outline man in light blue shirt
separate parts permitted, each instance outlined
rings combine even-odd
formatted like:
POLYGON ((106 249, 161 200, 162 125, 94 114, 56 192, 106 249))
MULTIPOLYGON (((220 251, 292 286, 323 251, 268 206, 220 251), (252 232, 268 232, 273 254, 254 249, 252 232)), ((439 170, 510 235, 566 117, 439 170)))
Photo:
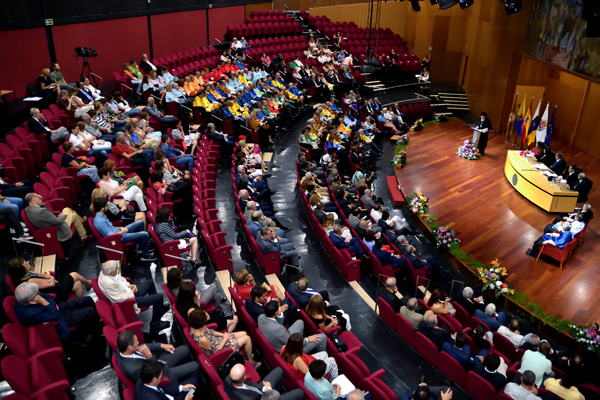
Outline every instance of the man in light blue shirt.
POLYGON ((340 398, 341 387, 338 385, 333 385, 327 380, 323 378, 326 371, 326 364, 324 361, 316 359, 309 366, 309 372, 305 375, 304 382, 305 387, 319 400, 334 400, 340 398))
POLYGON ((122 233, 121 243, 127 243, 134 242, 138 244, 138 248, 141 255, 140 261, 153 261, 157 259, 148 251, 149 239, 148 233, 144 231, 144 221, 137 221, 124 227, 116 228, 108 219, 105 214, 108 209, 108 200, 105 198, 98 198, 93 201, 94 212, 96 212, 96 216, 94 218, 94 226, 103 237, 119 233, 122 233))
POLYGON ((167 134, 163 134, 161 138, 162 142, 160 148, 165 151, 165 158, 176 158, 175 165, 182 165, 186 167, 189 171, 190 175, 193 174, 194 163, 193 154, 186 154, 182 151, 178 149, 171 146, 170 145, 171 138, 167 134))

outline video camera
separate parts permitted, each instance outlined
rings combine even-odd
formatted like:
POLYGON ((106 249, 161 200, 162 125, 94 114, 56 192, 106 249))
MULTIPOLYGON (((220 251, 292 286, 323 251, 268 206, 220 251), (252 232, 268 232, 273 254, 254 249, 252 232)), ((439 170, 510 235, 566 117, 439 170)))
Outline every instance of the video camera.
POLYGON ((76 54, 81 57, 94 57, 98 56, 98 55, 95 49, 90 47, 76 47, 75 50, 76 54))

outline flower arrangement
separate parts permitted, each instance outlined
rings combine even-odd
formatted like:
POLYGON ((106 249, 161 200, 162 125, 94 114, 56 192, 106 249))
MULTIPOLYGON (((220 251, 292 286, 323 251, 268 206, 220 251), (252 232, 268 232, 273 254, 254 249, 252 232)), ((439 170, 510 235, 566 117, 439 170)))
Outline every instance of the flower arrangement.
POLYGON ((503 281, 508 274, 505 267, 501 267, 499 261, 497 260, 492 261, 489 266, 481 267, 477 269, 477 274, 484 284, 483 287, 484 290, 494 290, 496 297, 500 297, 501 294, 513 295, 515 291, 513 286, 509 282, 503 281))
POLYGON ((417 215, 428 215, 429 211, 428 201, 429 199, 421 192, 415 193, 414 192, 414 196, 406 198, 408 202, 407 204, 410 211, 417 215))
POLYGON ((402 149, 399 153, 394 155, 391 162, 397 169, 403 168, 406 164, 406 151, 402 149))
POLYGON ((476 149, 473 142, 469 139, 466 139, 463 144, 458 150, 456 154, 463 158, 470 160, 477 160, 479 157, 476 152, 476 149))
POLYGON ((576 341, 585 344, 588 350, 595 352, 600 353, 600 326, 596 323, 592 325, 588 325, 580 326, 572 325, 572 334, 576 341))
POLYGON ((456 243, 454 239, 455 235, 455 232, 446 226, 441 226, 433 230, 433 234, 435 235, 436 243, 437 247, 444 247, 448 249, 452 248, 456 243))
POLYGON ((396 144, 397 146, 400 145, 406 147, 409 145, 409 138, 408 134, 404 134, 397 140, 396 144))
POLYGON ((424 128, 423 123, 423 119, 421 118, 415 121, 415 122, 410 129, 412 131, 416 132, 421 130, 424 128))

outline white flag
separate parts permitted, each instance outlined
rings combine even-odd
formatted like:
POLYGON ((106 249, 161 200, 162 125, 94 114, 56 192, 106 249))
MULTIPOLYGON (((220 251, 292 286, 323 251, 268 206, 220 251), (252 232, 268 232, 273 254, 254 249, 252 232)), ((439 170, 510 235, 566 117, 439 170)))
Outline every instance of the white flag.
POLYGON ((539 123, 536 134, 536 141, 539 142, 545 142, 545 137, 546 139, 548 121, 549 107, 549 103, 548 103, 545 110, 543 115, 539 123))

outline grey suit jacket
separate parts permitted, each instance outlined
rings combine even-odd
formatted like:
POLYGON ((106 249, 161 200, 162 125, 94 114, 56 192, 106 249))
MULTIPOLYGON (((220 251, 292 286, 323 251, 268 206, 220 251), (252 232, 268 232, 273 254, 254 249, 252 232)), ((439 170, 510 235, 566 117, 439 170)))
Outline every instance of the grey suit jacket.
POLYGON ((424 315, 420 314, 415 311, 413 311, 409 310, 406 306, 402 306, 400 309, 400 315, 410 322, 413 327, 417 330, 418 330, 420 322, 424 320, 424 315))
POLYGON ((45 207, 35 206, 28 206, 25 210, 28 220, 38 229, 39 229, 51 226, 59 226, 57 236, 59 241, 66 241, 72 237, 72 233, 70 227, 65 221, 66 215, 55 216, 52 212, 45 207))
POLYGON ((269 240, 267 240, 263 238, 259 235, 256 239, 257 243, 263 252, 264 254, 275 253, 280 252, 281 251, 278 245, 269 240))
POLYGON ((258 317, 258 325, 259 329, 264 336, 273 346, 278 353, 280 353, 283 346, 286 345, 288 340, 291 335, 289 331, 282 325, 275 320, 267 318, 265 314, 263 314, 258 317))

